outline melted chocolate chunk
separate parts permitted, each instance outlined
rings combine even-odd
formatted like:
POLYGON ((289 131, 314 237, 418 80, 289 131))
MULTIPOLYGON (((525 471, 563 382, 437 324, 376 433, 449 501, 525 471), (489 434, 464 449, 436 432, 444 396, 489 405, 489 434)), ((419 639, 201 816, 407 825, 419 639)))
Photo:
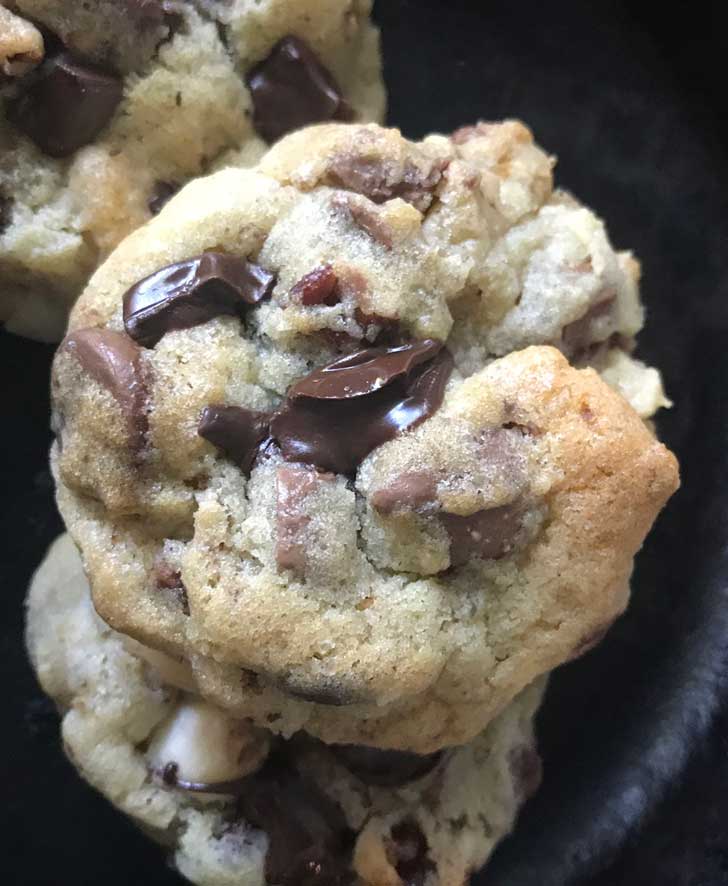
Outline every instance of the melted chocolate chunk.
POLYGON ((75 356, 83 370, 109 391, 117 402, 127 421, 133 448, 138 449, 143 447, 148 425, 146 412, 147 390, 144 382, 141 358, 141 349, 125 335, 108 329, 87 328, 74 331, 65 338, 61 347, 75 356))
POLYGON ((155 183, 147 204, 150 212, 154 215, 158 214, 166 204, 179 190, 181 186, 179 183, 159 180, 155 183))
POLYGON ((268 57, 251 69, 246 79, 253 103, 253 125, 264 140, 271 143, 291 131, 313 123, 336 119, 343 120, 351 118, 351 110, 343 99, 338 86, 332 75, 321 63, 316 55, 304 41, 294 36, 286 36, 275 45, 268 57))
POLYGON ((122 97, 122 84, 119 78, 94 67, 77 61, 65 50, 44 62, 38 71, 28 78, 27 86, 20 95, 7 103, 7 118, 45 153, 56 158, 67 157, 83 146, 92 142, 113 115, 122 97))
POLYGON ((407 820, 397 824, 392 828, 390 845, 391 861, 403 882, 403 886, 424 886, 428 873, 434 870, 434 866, 427 856, 428 848, 427 841, 418 824, 413 820, 407 820))
POLYGON ((369 348, 341 358, 305 377, 289 390, 287 402, 271 421, 271 434, 277 441, 286 460, 315 465, 321 469, 350 475, 372 450, 434 414, 441 404, 452 367, 452 358, 439 342, 427 340, 389 348, 379 347, 369 348))
POLYGON ((433 359, 442 350, 442 343, 432 340, 426 340, 388 348, 377 347, 363 350, 343 357, 311 373, 289 389, 288 399, 309 398, 320 400, 347 400, 369 395, 389 385, 394 381, 409 374, 418 366, 433 359))
POLYGON ((226 453, 234 461, 239 465, 245 474, 249 474, 261 445, 267 439, 270 414, 234 406, 210 405, 203 410, 198 427, 198 434, 226 453))
POLYGON ((450 554, 451 566, 459 566, 473 558, 496 559, 502 557, 511 547, 521 527, 522 507, 519 503, 479 511, 471 515, 463 516, 446 513, 441 513, 440 518, 451 539, 450 554))
POLYGON ((239 814, 251 825, 264 831, 269 839, 266 857, 266 881, 281 886, 344 886, 352 882, 351 859, 353 835, 347 826, 342 810, 314 785, 289 766, 281 754, 272 754, 259 772, 245 780, 238 802, 239 814))
POLYGON ((242 258, 215 252, 206 252, 201 255, 166 266, 140 281, 126 292, 123 299, 123 314, 126 331, 133 339, 146 347, 153 347, 166 332, 194 327, 220 315, 242 315, 244 307, 257 304, 271 293, 275 282, 275 276, 259 266, 242 258))
POLYGON ((337 290, 338 278, 330 264, 324 264, 305 275, 290 289, 291 296, 305 306, 323 305, 334 306, 340 299, 340 295, 337 290))
POLYGON ((422 213, 431 205, 433 192, 442 177, 442 166, 436 164, 427 172, 422 171, 408 160, 401 169, 377 157, 372 158, 352 153, 341 153, 332 157, 326 176, 326 182, 334 187, 358 193, 379 204, 398 197, 411 204, 422 213))
POLYGON ((386 750, 360 745, 332 745, 331 750, 341 763, 366 784, 391 787, 400 786, 420 778, 431 772, 438 764, 442 758, 442 752, 425 755, 404 751, 386 750))

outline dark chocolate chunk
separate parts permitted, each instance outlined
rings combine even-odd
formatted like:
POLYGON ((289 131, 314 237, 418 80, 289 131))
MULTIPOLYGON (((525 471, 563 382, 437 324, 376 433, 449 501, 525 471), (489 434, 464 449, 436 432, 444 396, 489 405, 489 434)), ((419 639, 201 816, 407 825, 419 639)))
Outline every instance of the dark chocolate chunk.
POLYGON ((496 559, 506 554, 512 545, 522 525, 523 507, 518 503, 499 507, 483 510, 467 516, 441 513, 440 518, 451 539, 450 554, 451 566, 457 566, 475 558, 496 559))
POLYGON ((402 169, 377 157, 368 157, 362 154, 343 153, 332 156, 326 176, 326 183, 334 187, 355 192, 361 194, 377 204, 398 197, 411 204, 423 213, 431 204, 434 190, 442 178, 443 166, 435 163, 428 172, 424 172, 407 160, 402 169))
POLYGON ((338 86, 332 75, 321 63, 316 55, 304 41, 294 36, 286 36, 277 43, 267 57, 249 71, 246 81, 251 93, 253 104, 253 125, 262 138, 271 143, 291 131, 313 123, 336 119, 348 119, 351 115, 351 110, 343 100, 338 86))
POLYGON ((432 360, 442 349, 442 343, 429 339, 419 342, 410 343, 389 348, 378 347, 365 349, 343 357, 313 372, 292 386, 288 392, 289 399, 308 398, 319 400, 346 400, 366 396, 387 386, 397 379, 411 373, 418 365, 432 360))
POLYGON ((269 435, 269 426, 270 414, 235 406, 211 405, 203 410, 198 427, 198 434, 222 450, 239 465, 245 474, 249 474, 261 445, 269 435))
POLYGON ((343 357, 305 377, 290 388, 287 402, 271 420, 271 433, 278 443, 285 460, 305 463, 338 473, 351 474, 372 450, 434 414, 441 404, 452 367, 452 358, 439 342, 428 340, 389 348, 379 347, 369 348, 343 357))
POLYGON ((273 753, 261 770, 246 780, 238 801, 238 812, 244 820, 265 833, 269 839, 266 857, 266 882, 280 886, 346 886, 352 882, 351 857, 353 834, 348 828, 342 810, 313 783, 305 779, 285 761, 282 753, 273 753))
POLYGON ((154 185, 147 204, 150 212, 154 215, 158 214, 170 199, 177 193, 181 186, 179 183, 159 180, 154 185))
POLYGON ((194 327, 220 315, 241 315, 245 307, 257 304, 271 293, 275 282, 275 276, 259 266, 242 258, 216 252, 207 252, 198 256, 175 263, 160 269, 131 287, 125 294, 123 300, 124 325, 128 334, 145 347, 153 347, 166 332, 194 327))
POLYGON ((434 865, 428 857, 428 847, 426 839, 419 825, 413 820, 405 820, 392 827, 389 848, 390 859, 392 863, 403 882, 403 886, 424 886, 428 873, 434 870, 434 865))
POLYGON ((38 71, 28 78, 27 87, 15 98, 7 102, 7 115, 9 120, 26 135, 45 153, 53 157, 67 157, 83 146, 92 142, 113 115, 122 97, 122 84, 119 78, 97 68, 75 61, 68 52, 61 52, 43 63, 38 71))
POLYGON ((305 306, 324 305, 333 306, 341 299, 337 290, 338 278, 331 265, 325 264, 304 275, 291 289, 290 296, 305 306))
POLYGON ((331 745, 331 750, 339 761, 366 784, 391 787, 400 786, 420 778, 429 773, 437 766, 443 756, 441 751, 426 756, 406 751, 386 750, 360 745, 331 745))
POLYGON ((148 426, 146 410, 147 400, 147 390, 144 382, 140 348, 127 336, 109 329, 85 328, 70 333, 64 340, 61 347, 74 355, 84 370, 110 392, 119 405, 127 421, 133 448, 138 449, 143 447, 148 426))

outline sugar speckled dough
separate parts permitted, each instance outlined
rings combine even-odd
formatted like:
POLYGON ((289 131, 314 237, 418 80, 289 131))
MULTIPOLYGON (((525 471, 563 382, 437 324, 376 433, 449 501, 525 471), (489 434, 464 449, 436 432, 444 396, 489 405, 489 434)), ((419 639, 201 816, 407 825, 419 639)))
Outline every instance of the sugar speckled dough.
POLYGON ((532 680, 587 647, 626 606, 633 559, 660 508, 677 486, 677 464, 643 420, 665 401, 657 374, 630 355, 642 320, 635 259, 613 251, 601 222, 573 198, 552 189, 552 163, 522 124, 507 121, 409 143, 395 129, 330 124, 295 133, 278 143, 254 170, 229 169, 187 185, 144 230, 130 235, 97 272, 72 313, 71 333, 59 350, 53 372, 54 423, 59 435, 52 456, 61 512, 83 555, 97 611, 114 628, 188 661, 199 692, 216 704, 286 737, 302 729, 327 742, 348 742, 427 753, 470 741, 532 680))
POLYGON ((323 861, 315 882, 327 886, 349 883, 351 867, 360 886, 401 886, 412 882, 430 886, 462 886, 470 872, 480 867, 500 839, 510 830, 519 806, 539 783, 540 766, 534 743, 532 719, 542 693, 542 683, 528 688, 480 735, 469 744, 445 754, 430 771, 399 786, 374 785, 363 780, 326 747, 301 738, 276 750, 267 735, 211 707, 189 693, 189 678, 181 664, 134 643, 109 628, 94 612, 78 553, 68 535, 57 539, 33 580, 28 597, 27 642, 40 683, 61 709, 63 746, 83 777, 167 848, 178 871, 198 886, 276 886, 308 882, 299 865, 308 858, 323 861), (178 779, 213 782, 244 776, 231 793, 206 794, 183 789, 168 776, 170 763, 176 765, 178 779), (276 781, 276 753, 289 761, 285 785, 276 781), (272 808, 280 815, 270 828, 266 816, 272 808), (245 819, 249 807, 260 820, 245 819), (303 800, 296 785, 306 785, 303 800))
POLYGON ((123 237, 149 219, 168 196, 191 178, 229 163, 249 166, 265 151, 267 141, 277 136, 265 114, 290 127, 340 116, 379 121, 385 112, 377 31, 369 21, 370 0, 174 0, 94 0, 82 3, 65 0, 11 0, 0 5, 0 320, 12 332, 46 340, 61 339, 69 308, 96 267, 123 237), (292 36, 305 42, 315 60, 306 67, 275 56, 280 40, 292 36), (264 83, 251 86, 251 72, 274 56, 278 65, 268 79, 288 88, 288 102, 264 83), (91 71, 90 100, 81 100, 79 78, 91 71), (342 100, 330 91, 329 75, 342 100))

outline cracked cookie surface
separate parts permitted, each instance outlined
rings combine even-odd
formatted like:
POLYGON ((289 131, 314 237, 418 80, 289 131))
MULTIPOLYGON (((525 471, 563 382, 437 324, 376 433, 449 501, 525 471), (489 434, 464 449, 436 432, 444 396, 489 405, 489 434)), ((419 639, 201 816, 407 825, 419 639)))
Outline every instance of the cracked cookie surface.
POLYGON ((611 248, 601 222, 573 199, 552 190, 551 162, 520 123, 478 125, 416 144, 377 126, 323 125, 291 135, 274 147, 255 170, 230 169, 190 184, 141 232, 130 235, 98 271, 73 311, 69 333, 57 354, 53 377, 54 423, 59 436, 53 452, 59 507, 84 559, 97 610, 114 628, 189 662, 197 690, 216 704, 286 737, 301 729, 321 739, 428 753, 471 740, 526 684, 586 647, 626 606, 633 558, 657 513, 678 484, 675 461, 643 421, 664 401, 657 373, 632 358, 631 347, 642 320, 634 259, 611 248), (588 363, 635 403, 636 412, 588 363))
POLYGON ((426 758, 353 746, 329 748, 301 734, 286 743, 229 715, 194 696, 188 668, 181 662, 132 641, 110 629, 94 612, 79 556, 68 535, 57 539, 33 580, 28 597, 27 641, 38 679, 61 710, 64 748, 83 777, 166 848, 176 869, 197 886, 260 886, 264 884, 392 886, 415 883, 431 886, 460 886, 485 860, 512 825, 519 807, 538 785, 541 765, 534 744, 533 717, 543 692, 541 683, 528 688, 481 734, 468 745, 426 758))
POLYGON ((380 75, 378 33, 369 20, 369 0, 265 0, 261 3, 182 0, 130 0, 75 3, 64 0, 14 0, 0 7, 0 319, 11 331, 50 341, 62 338, 68 310, 95 268, 122 238, 149 219, 189 179, 226 164, 251 165, 261 156, 268 144, 297 126, 330 119, 379 120, 384 112, 384 93, 380 75))

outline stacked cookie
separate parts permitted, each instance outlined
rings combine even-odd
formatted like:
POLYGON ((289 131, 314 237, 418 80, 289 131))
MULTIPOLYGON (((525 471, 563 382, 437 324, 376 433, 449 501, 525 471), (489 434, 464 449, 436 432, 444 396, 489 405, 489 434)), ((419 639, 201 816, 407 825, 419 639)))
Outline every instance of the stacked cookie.
MULTIPOLYGON (((461 886, 484 861, 540 778, 532 724, 547 671, 593 646, 627 604, 633 557, 678 480, 675 459, 656 439, 648 419, 666 402, 658 373, 632 356, 642 319, 636 260, 612 249, 600 219, 552 184, 552 162, 521 123, 481 124, 415 143, 376 123, 319 124, 284 136, 250 169, 240 162, 188 184, 101 263, 74 308, 53 368, 54 475, 67 530, 37 574, 29 595, 28 643, 42 685, 64 710, 63 737, 70 756, 87 779, 169 848, 179 872, 197 884, 333 884, 461 886)), ((302 47, 285 43, 248 75, 256 126, 275 140, 288 128, 280 79, 297 53, 309 74, 298 79, 308 91, 316 63, 302 47), (257 92, 271 101, 267 125, 257 92)), ((336 118, 348 104, 338 91, 325 116, 336 118)), ((319 87, 335 88, 317 68, 319 87)))

